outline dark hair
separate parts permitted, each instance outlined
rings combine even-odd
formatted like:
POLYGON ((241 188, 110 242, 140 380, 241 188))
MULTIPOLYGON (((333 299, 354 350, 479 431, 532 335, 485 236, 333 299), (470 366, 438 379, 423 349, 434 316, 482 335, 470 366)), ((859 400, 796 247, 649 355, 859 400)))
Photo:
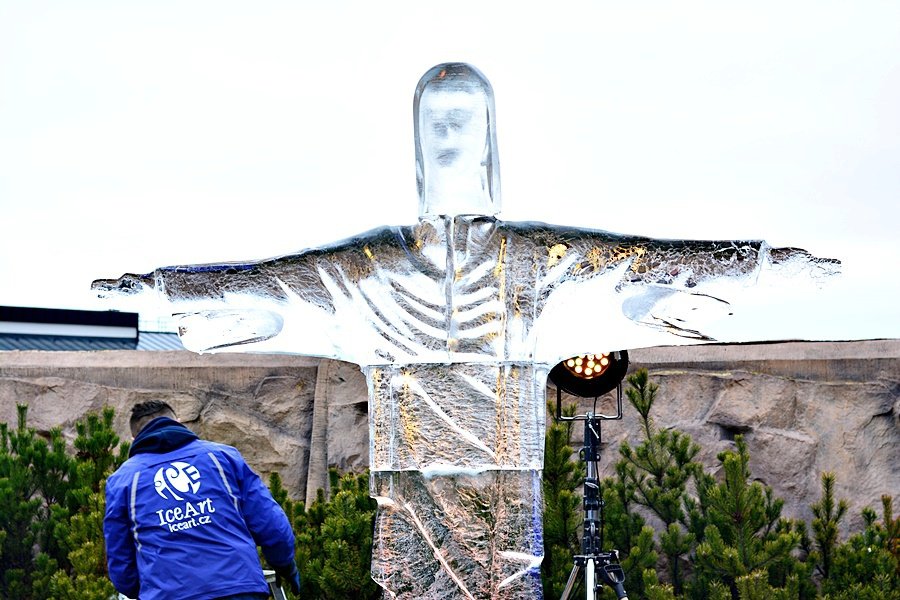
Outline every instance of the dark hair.
POLYGON ((162 413, 170 413, 174 415, 174 411, 170 405, 163 401, 157 400, 151 400, 134 405, 131 412, 130 425, 133 429, 137 422, 149 416, 160 414, 160 416, 166 416, 162 413))

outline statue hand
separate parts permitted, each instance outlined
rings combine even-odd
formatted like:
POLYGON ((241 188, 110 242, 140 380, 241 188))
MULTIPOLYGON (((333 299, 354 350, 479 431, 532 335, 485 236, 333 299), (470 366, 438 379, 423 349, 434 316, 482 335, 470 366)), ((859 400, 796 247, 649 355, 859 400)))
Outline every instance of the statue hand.
POLYGON ((107 298, 115 296, 132 295, 136 295, 145 292, 154 288, 155 284, 154 278, 152 274, 146 274, 142 275, 127 273, 117 279, 99 279, 92 282, 91 289, 96 291, 97 295, 101 298, 107 298))

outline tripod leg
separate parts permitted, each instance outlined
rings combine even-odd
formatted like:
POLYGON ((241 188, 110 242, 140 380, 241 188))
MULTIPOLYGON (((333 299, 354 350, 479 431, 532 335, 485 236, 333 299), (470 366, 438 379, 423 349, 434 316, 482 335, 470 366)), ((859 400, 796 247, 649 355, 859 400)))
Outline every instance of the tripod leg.
POLYGON ((586 564, 586 574, 585 578, 586 596, 587 600, 595 600, 597 591, 595 577, 595 563, 593 558, 588 558, 586 564))
POLYGON ((580 566, 576 563, 573 567, 563 592, 559 600, 568 600, 570 594, 574 586, 578 576, 580 570, 580 566))

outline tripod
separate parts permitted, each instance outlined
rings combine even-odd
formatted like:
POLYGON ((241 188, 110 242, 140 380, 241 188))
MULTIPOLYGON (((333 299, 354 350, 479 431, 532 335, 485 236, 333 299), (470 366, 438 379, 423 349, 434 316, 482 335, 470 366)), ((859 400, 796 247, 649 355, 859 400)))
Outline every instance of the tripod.
POLYGON ((618 550, 602 551, 603 541, 603 522, 602 510, 604 502, 601 496, 598 475, 598 465, 600 458, 601 420, 622 419, 622 388, 620 382, 617 391, 617 414, 613 416, 601 415, 590 412, 580 416, 564 417, 561 413, 561 392, 557 387, 557 420, 584 420, 584 441, 579 458, 586 463, 586 477, 584 482, 583 503, 584 516, 581 554, 574 556, 574 565, 560 600, 568 600, 579 576, 583 574, 586 600, 596 600, 601 586, 611 586, 620 600, 628 600, 623 584, 624 572, 619 562, 618 550))

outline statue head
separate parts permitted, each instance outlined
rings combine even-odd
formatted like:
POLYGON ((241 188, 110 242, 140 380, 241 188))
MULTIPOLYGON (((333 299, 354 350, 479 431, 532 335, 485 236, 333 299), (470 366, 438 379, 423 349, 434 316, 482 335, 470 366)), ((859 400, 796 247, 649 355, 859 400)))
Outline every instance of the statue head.
POLYGON ((463 63, 445 63, 434 67, 424 74, 416 88, 414 100, 416 171, 419 196, 419 217, 470 215, 494 216, 500 212, 500 190, 493 93, 489 82, 476 68, 463 63))

